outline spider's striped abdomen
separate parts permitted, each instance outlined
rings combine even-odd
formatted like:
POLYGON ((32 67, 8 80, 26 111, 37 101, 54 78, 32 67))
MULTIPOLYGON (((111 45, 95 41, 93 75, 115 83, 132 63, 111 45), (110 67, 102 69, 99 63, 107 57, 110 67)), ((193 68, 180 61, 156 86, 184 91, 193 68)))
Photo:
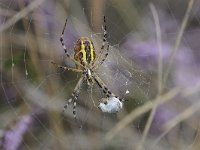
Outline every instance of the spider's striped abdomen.
MULTIPOLYGON (((76 44, 74 49, 75 53, 74 57, 76 61, 80 62, 83 66, 91 64, 93 65, 93 64, 95 60, 96 55, 95 50, 93 43, 89 38, 85 37, 81 37, 81 38, 77 40, 76 44)), ((78 69, 81 69, 81 66, 80 65, 76 65, 77 70, 78 69)))

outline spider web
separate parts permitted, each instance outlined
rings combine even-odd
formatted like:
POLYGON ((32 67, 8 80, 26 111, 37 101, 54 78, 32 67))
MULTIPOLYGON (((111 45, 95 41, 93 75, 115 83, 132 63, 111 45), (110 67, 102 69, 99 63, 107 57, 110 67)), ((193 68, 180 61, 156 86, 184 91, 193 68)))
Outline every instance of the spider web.
MULTIPOLYGON (((119 9, 119 4, 110 2, 106 3, 106 10, 110 10, 107 16, 106 22, 108 33, 108 41, 110 45, 110 49, 108 57, 104 63, 97 70, 97 74, 114 94, 128 101, 124 101, 124 106, 120 113, 116 114, 107 114, 101 113, 97 106, 100 99, 105 97, 103 91, 95 84, 90 90, 86 84, 83 83, 76 110, 77 120, 74 120, 71 105, 63 115, 62 111, 64 105, 69 98, 80 77, 80 74, 68 71, 60 70, 51 65, 51 61, 70 67, 75 67, 74 63, 66 58, 62 47, 59 40, 66 16, 66 11, 64 6, 68 6, 68 2, 61 2, 47 1, 43 3, 39 1, 35 0, 38 6, 24 17, 18 21, 16 15, 12 25, 0 34, 1 52, 1 102, 0 106, 1 114, 1 146, 8 150, 12 144, 13 149, 65 149, 110 148, 130 148, 138 144, 142 135, 149 115, 148 111, 144 113, 130 124, 118 138, 111 143, 107 143, 104 139, 106 134, 119 122, 128 114, 152 99, 157 95, 157 79, 156 70, 158 50, 155 35, 154 21, 149 9, 145 7, 143 1, 139 1, 134 4, 128 1, 119 9), (139 15, 135 14, 133 19, 127 19, 127 13, 133 14, 137 12, 132 11, 133 6, 137 6, 139 15), (128 8, 127 4, 132 4, 128 8), (131 21, 136 19, 138 22, 131 21)), ((197 49, 199 45, 195 43, 191 45, 191 38, 199 37, 199 25, 198 4, 193 10, 192 16, 196 22, 191 24, 186 31, 183 39, 184 43, 181 47, 182 53, 178 53, 179 57, 175 60, 179 70, 170 75, 170 82, 167 82, 167 87, 171 88, 175 86, 187 87, 188 85, 192 86, 197 82, 199 73, 197 69, 198 65, 197 59, 199 55, 190 49, 197 49), (188 66, 194 66, 189 70, 184 70, 183 65, 179 66, 183 62, 188 66), (180 79, 181 72, 193 72, 180 79), (185 80, 185 78, 191 79, 193 77, 192 81, 185 80), (192 36, 193 32, 197 33, 192 36), (194 57, 195 53, 197 58, 194 57)), ((87 19, 92 13, 87 6, 87 2, 83 3, 78 1, 69 2, 71 8, 67 8, 70 13, 64 37, 64 40, 71 56, 74 55, 73 48, 76 41, 80 36, 90 37, 94 43, 98 56, 102 43, 102 32, 98 33, 94 33, 90 28, 90 24, 87 19)), ((166 0, 157 4, 163 39, 163 60, 165 64, 169 57, 169 53, 177 34, 181 20, 179 18, 184 12, 175 12, 170 2, 166 0), (165 14, 163 8, 167 8, 169 16, 165 14), (167 25, 165 20, 169 20, 167 25)), ((0 3, 2 15, 0 16, 1 26, 6 26, 10 18, 32 3, 31 1, 25 0, 23 2, 15 0, 9 0, 0 3)), ((156 132, 155 136, 159 135, 162 129, 159 125, 161 121, 159 117, 153 121, 151 132, 156 132)), ((164 107, 164 109, 158 108, 158 112, 168 113, 171 108, 172 110, 168 117, 174 116, 175 110, 172 106, 164 107)), ((193 131, 187 123, 181 125, 187 130, 189 137, 194 136, 194 130, 198 127, 193 124, 193 131)), ((181 103, 183 107, 189 106, 188 102, 197 102, 193 95, 192 99, 187 99, 181 103)), ((180 107, 176 114, 184 109, 180 107)), ((186 140, 189 144, 192 140, 188 138, 186 140)), ((174 106, 180 106, 176 102, 174 106)), ((188 3, 184 3, 186 8, 188 3)))

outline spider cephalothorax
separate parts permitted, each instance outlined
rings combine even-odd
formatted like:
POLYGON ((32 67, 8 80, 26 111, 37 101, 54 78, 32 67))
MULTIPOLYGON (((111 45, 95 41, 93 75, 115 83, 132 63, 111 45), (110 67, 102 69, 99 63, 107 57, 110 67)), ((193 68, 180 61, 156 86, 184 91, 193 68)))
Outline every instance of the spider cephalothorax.
MULTIPOLYGON (((66 56, 74 62, 76 66, 76 68, 69 68, 65 66, 57 65, 56 63, 52 62, 56 67, 66 70, 70 70, 76 72, 82 73, 82 75, 77 84, 75 87, 74 91, 72 93, 71 97, 68 101, 64 107, 65 108, 67 108, 68 104, 72 102, 73 100, 73 112, 75 119, 76 117, 76 102, 78 98, 80 92, 81 86, 83 82, 87 82, 87 83, 90 87, 95 83, 101 88, 110 102, 106 103, 110 105, 107 106, 109 107, 101 106, 98 108, 103 108, 103 110, 107 110, 107 112, 112 112, 109 110, 110 106, 118 108, 117 105, 111 105, 113 97, 119 99, 117 100, 122 101, 122 99, 121 99, 111 92, 104 83, 98 76, 95 72, 96 69, 104 62, 108 55, 109 49, 109 45, 107 41, 107 32, 105 23, 106 21, 104 15, 104 28, 102 46, 99 53, 99 55, 96 59, 96 50, 92 41, 87 37, 82 37, 78 39, 74 47, 74 58, 70 56, 66 47, 63 40, 63 37, 67 22, 67 19, 66 21, 60 39, 60 41, 63 47, 66 56), (107 45, 106 50, 106 52, 102 59, 101 57, 103 54, 103 50, 105 49, 105 45, 107 45), (98 63, 99 58, 101 58, 101 59, 98 63)), ((119 108, 123 107, 122 106, 121 104, 119 108)))

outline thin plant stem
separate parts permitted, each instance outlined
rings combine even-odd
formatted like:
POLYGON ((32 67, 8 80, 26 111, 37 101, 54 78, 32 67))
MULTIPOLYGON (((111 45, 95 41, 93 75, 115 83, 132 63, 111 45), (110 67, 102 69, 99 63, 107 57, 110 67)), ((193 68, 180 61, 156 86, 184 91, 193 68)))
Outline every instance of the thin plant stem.
MULTIPOLYGON (((162 54, 162 46, 161 41, 162 43, 161 34, 160 24, 159 21, 158 14, 154 5, 151 2, 150 7, 154 20, 156 29, 156 35, 158 47, 158 55, 159 53, 158 58, 158 97, 161 94, 162 90, 162 67, 163 69, 162 65, 163 67, 162 54)), ((141 150, 144 142, 146 139, 150 129, 155 113, 157 109, 158 105, 155 104, 151 112, 146 125, 143 133, 142 138, 140 141, 139 146, 138 144, 137 150, 141 150)))
POLYGON ((172 50, 172 53, 170 58, 169 63, 166 70, 163 80, 163 87, 165 86, 167 79, 169 75, 169 73, 171 69, 173 63, 178 49, 185 30, 188 20, 189 16, 190 16, 190 12, 191 12, 194 1, 195 0, 189 0, 188 6, 186 11, 185 15, 181 24, 181 27, 178 33, 178 35, 176 39, 175 44, 172 50))
POLYGON ((1 32, 7 29, 21 19, 25 17, 25 16, 36 8, 44 2, 46 0, 36 0, 34 1, 29 5, 25 8, 16 14, 11 18, 4 24, 0 26, 0 32, 1 32))
POLYGON ((180 92, 180 90, 179 88, 175 88, 173 89, 167 93, 161 96, 160 96, 153 100, 151 100, 140 107, 138 107, 138 108, 134 110, 123 119, 106 134, 106 140, 110 140, 119 132, 129 124, 135 119, 141 115, 147 112, 152 109, 155 104, 161 104, 171 100, 173 98, 180 92))
POLYGON ((134 110, 123 119, 110 130, 106 135, 106 140, 110 140, 118 133, 123 129, 135 119, 141 115, 147 112, 152 109, 154 105, 160 105, 171 100, 177 95, 180 93, 183 97, 188 97, 199 92, 200 90, 200 82, 196 84, 198 85, 197 86, 190 88, 182 89, 178 87, 175 88, 171 90, 163 95, 158 96, 157 98, 148 102, 134 110), (191 92, 192 91, 194 92, 191 92))
POLYGON ((200 102, 198 103, 196 103, 191 106, 184 111, 180 114, 178 115, 174 118, 166 123, 163 127, 165 130, 155 141, 152 146, 153 147, 160 141, 162 137, 163 137, 170 131, 172 131, 170 130, 176 126, 176 125, 190 117, 196 112, 200 110, 200 102))

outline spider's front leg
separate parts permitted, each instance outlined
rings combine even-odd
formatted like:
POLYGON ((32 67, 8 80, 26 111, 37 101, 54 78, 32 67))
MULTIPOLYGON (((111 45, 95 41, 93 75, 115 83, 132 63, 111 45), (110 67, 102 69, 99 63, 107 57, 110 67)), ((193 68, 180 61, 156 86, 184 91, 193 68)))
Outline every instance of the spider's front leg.
POLYGON ((84 71, 77 69, 73 68, 69 68, 65 66, 59 65, 56 63, 52 61, 50 62, 57 68, 65 70, 65 71, 68 70, 75 72, 80 72, 80 73, 84 71))
POLYGON ((64 111, 63 109, 64 112, 66 108, 67 110, 68 105, 73 101, 73 113, 75 120, 76 118, 76 110, 77 100, 80 93, 82 82, 83 84, 83 77, 81 77, 78 82, 76 86, 75 87, 75 88, 72 93, 71 97, 67 102, 64 107, 64 111))
POLYGON ((108 55, 108 53, 110 49, 109 42, 108 44, 107 37, 108 37, 107 30, 106 22, 106 18, 104 15, 104 19, 103 34, 103 40, 101 50, 99 54, 99 57, 98 57, 96 62, 98 62, 100 63, 99 64, 95 64, 93 68, 94 70, 98 68, 106 59, 108 55), (106 52, 103 57, 100 61, 100 62, 99 61, 99 60, 102 55, 105 48, 105 44, 107 44, 106 52))
POLYGON ((61 44, 64 50, 66 56, 71 60, 77 65, 82 66, 80 67, 84 67, 81 63, 76 60, 69 55, 67 48, 64 42, 64 38, 63 40, 65 30, 67 23, 68 19, 66 19, 62 32, 60 39, 61 44))

